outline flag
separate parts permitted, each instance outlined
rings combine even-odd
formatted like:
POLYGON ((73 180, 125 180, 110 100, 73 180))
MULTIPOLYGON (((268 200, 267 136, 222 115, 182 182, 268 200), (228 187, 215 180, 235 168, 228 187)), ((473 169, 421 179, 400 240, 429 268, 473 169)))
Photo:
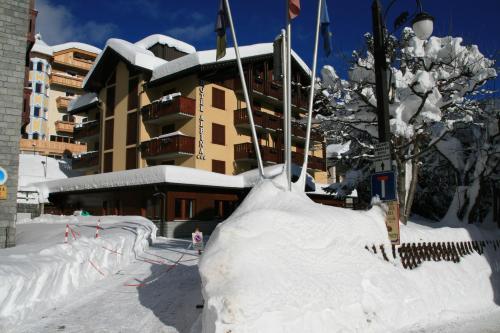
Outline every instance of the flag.
POLYGON ((215 31, 217 34, 217 43, 216 60, 218 60, 226 55, 226 49, 227 45, 226 40, 226 31, 229 24, 227 12, 224 0, 220 0, 219 11, 218 9, 217 19, 215 27, 215 31))
POLYGON ((331 36, 332 34, 329 29, 330 23, 326 1, 327 0, 321 0, 322 2, 321 22, 321 33, 323 37, 324 45, 324 51, 327 57, 331 54, 331 36))
POLYGON ((289 2, 289 18, 292 19, 296 18, 299 15, 300 11, 300 0, 288 0, 289 2))
POLYGON ((282 68, 283 64, 282 61, 282 49, 283 37, 280 33, 275 39, 273 43, 273 80, 276 81, 280 81, 282 77, 283 73, 282 68))

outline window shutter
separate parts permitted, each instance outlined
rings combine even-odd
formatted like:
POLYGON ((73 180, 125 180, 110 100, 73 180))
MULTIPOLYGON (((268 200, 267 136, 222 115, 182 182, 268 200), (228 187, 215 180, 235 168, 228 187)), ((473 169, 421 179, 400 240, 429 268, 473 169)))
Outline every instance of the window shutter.
POLYGON ((216 108, 223 109, 224 111, 225 107, 225 91, 214 87, 212 89, 212 106, 216 108))
POLYGON ((127 131, 126 135, 127 135, 126 143, 127 145, 136 144, 137 142, 138 136, 137 123, 138 119, 138 115, 137 111, 132 113, 128 113, 127 116, 127 131))
POLYGON ((133 148, 128 148, 126 152, 126 169, 128 170, 137 168, 137 148, 135 147, 131 147, 133 148))
POLYGON ((113 164, 113 153, 111 152, 106 152, 108 153, 104 153, 104 157, 103 170, 104 173, 113 171, 112 162, 113 164))
POLYGON ((137 108, 139 103, 138 93, 138 89, 139 81, 137 77, 129 80, 128 99, 128 110, 132 110, 137 108))
POLYGON ((225 174, 225 161, 216 160, 212 160, 212 171, 218 173, 225 174))
POLYGON ((105 121, 105 133, 104 138, 105 136, 104 148, 105 150, 114 148, 113 147, 113 143, 114 127, 114 119, 110 119, 105 121))
POLYGON ((112 116, 114 115, 115 103, 115 86, 107 88, 106 93, 106 117, 112 116))
POLYGON ((212 143, 221 145, 225 145, 225 126, 214 123, 212 123, 212 143))

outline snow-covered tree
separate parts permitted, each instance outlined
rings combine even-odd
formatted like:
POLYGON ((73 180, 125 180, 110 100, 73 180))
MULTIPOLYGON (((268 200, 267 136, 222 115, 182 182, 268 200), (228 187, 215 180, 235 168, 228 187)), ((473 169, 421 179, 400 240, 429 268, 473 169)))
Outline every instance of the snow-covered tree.
MULTIPOLYGON (((462 39, 451 37, 431 37, 427 42, 418 39, 410 28, 405 28, 399 41, 393 35, 386 39, 387 59, 390 65, 389 88, 389 105, 392 157, 398 170, 398 195, 402 222, 406 223, 411 211, 417 185, 419 171, 425 155, 434 149, 438 143, 461 124, 469 124, 483 112, 478 102, 478 94, 485 93, 481 88, 487 81, 495 77, 494 61, 487 58, 481 53, 476 45, 462 45, 462 39)), ((363 55, 353 51, 353 64, 349 72, 349 80, 341 80, 331 66, 325 66, 322 71, 323 82, 316 104, 317 111, 323 121, 323 127, 327 132, 333 123, 336 128, 341 128, 335 135, 354 142, 359 157, 367 157, 373 154, 373 146, 378 140, 374 61, 372 36, 368 33, 365 37, 367 49, 363 55)), ((369 160, 365 158, 365 163, 358 162, 358 170, 363 171, 367 177, 369 160)), ((346 187, 336 186, 331 190, 347 190, 349 186, 354 186, 354 181, 346 187)))

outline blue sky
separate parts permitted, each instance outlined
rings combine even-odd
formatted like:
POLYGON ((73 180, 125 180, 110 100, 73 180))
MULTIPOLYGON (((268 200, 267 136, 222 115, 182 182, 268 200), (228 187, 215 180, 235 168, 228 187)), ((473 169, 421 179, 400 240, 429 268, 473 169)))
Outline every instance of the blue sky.
MULTIPOLYGON (((64 0, 36 0, 36 7, 40 11, 37 27, 45 41, 50 44, 58 43, 72 40, 86 42, 102 48, 107 38, 112 37, 120 38, 133 42, 153 33, 163 33, 191 43, 199 50, 215 48, 214 23, 219 0, 103 0, 70 1, 64 0)), ((473 1, 457 0, 422 0, 425 11, 436 17, 434 35, 439 36, 450 35, 463 37, 466 43, 477 44, 482 52, 488 56, 500 51, 500 0, 477 0, 473 1)), ((319 65, 330 64, 344 74, 352 51, 362 46, 364 33, 371 30, 371 0, 327 0, 331 23, 333 54, 327 59, 320 50, 319 65)), ((250 1, 232 0, 231 5, 240 45, 272 41, 284 24, 285 11, 284 6, 286 0, 256 0, 250 1)), ((317 2, 310 0, 302 0, 302 12, 293 25, 293 47, 307 63, 311 65, 314 22, 317 2)), ((412 13, 417 9, 414 1, 400 0, 394 6, 388 16, 388 26, 392 26, 393 19, 405 9, 412 13)), ((383 0, 382 4, 387 4, 390 0, 383 0)))

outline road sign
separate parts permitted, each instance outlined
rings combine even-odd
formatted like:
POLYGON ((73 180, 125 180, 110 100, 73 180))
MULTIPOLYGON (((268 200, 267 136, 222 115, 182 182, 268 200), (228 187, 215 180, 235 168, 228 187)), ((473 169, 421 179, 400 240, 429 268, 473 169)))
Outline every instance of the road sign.
POLYGON ((8 178, 8 176, 7 172, 4 168, 0 167, 0 185, 4 185, 6 182, 8 178))
POLYGON ((392 164, 390 159, 385 159, 387 160, 378 160, 373 163, 375 167, 375 172, 379 172, 390 171, 392 168, 392 164))
POLYGON ((381 143, 375 144, 374 152, 374 156, 372 159, 376 172, 390 171, 392 168, 391 157, 390 146, 390 142, 383 142, 381 143))
POLYGON ((386 220, 385 220, 389 238, 392 244, 396 244, 396 245, 400 243, 400 239, 399 216, 399 205, 398 201, 391 201, 387 202, 388 210, 386 216, 386 220))
POLYGON ((195 250, 202 251, 204 243, 203 242, 203 233, 199 231, 194 231, 196 232, 192 233, 192 239, 193 249, 195 250))
POLYGON ((7 200, 8 196, 7 187, 4 185, 0 185, 0 200, 7 200))
POLYGON ((372 196, 379 196, 380 200, 385 201, 391 201, 396 200, 396 186, 395 173, 392 171, 385 172, 381 172, 373 174, 371 178, 371 182, 372 196))

